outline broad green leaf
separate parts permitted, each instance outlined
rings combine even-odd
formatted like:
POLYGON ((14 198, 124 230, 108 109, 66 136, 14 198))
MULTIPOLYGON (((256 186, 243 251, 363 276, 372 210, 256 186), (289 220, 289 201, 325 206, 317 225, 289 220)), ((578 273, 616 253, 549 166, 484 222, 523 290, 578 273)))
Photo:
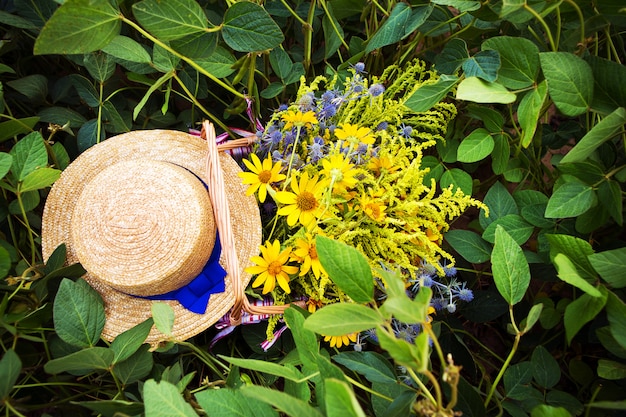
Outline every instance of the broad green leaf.
POLYGON ((76 402, 76 404, 96 412, 105 417, 115 417, 121 415, 119 414, 132 416, 139 415, 144 411, 144 405, 140 402, 136 402, 117 400, 104 400, 100 399, 95 401, 84 401, 76 402))
POLYGON ((294 381, 299 381, 303 379, 303 374, 296 369, 284 366, 277 363, 270 362, 263 360, 229 357, 218 355, 223 360, 239 367, 280 377, 294 381))
POLYGON ((574 263, 563 253, 559 253, 553 258, 553 262, 557 270, 557 276, 562 280, 580 289, 591 296, 596 297, 601 297, 601 294, 599 290, 584 279, 578 272, 574 263))
POLYGON ((619 358, 626 359, 626 347, 621 346, 615 339, 611 333, 610 326, 606 326, 602 327, 595 330, 595 334, 602 345, 607 351, 619 358))
POLYGON ((119 35, 112 39, 110 43, 103 48, 102 51, 114 57, 127 61, 142 63, 151 63, 151 56, 142 45, 130 38, 125 36, 119 35))
POLYGON ((369 264, 364 255, 356 249, 346 244, 324 236, 318 236, 316 239, 316 250, 322 265, 332 281, 354 301, 358 303, 366 303, 373 300, 374 292, 374 282, 369 264))
POLYGON ((34 116, 32 117, 11 120, 0 123, 0 142, 3 142, 18 135, 24 134, 32 132, 35 125, 39 120, 39 117, 34 116))
POLYGON ((293 68, 293 63, 287 52, 280 48, 276 48, 270 51, 269 56, 271 66, 276 75, 282 79, 285 79, 291 72, 293 68))
POLYGON ((591 66, 594 78, 594 92, 592 104, 593 109, 602 113, 607 114, 619 107, 626 107, 626 67, 619 62, 615 62, 595 55, 590 55, 584 58, 591 66))
POLYGON ((583 294, 571 303, 567 305, 564 315, 564 323, 567 341, 569 345, 574 337, 585 324, 596 318, 607 302, 608 292, 604 286, 599 286, 598 289, 601 294, 601 297, 594 297, 589 294, 583 294))
POLYGON ((453 193, 458 187, 462 190, 464 194, 468 195, 472 195, 473 183, 472 177, 468 173, 461 169, 457 168, 453 168, 445 171, 442 175, 439 182, 441 188, 449 188, 451 185, 453 193))
POLYGON ((7 12, 3 10, 0 10, 0 23, 17 28, 23 29, 34 30, 39 29, 33 23, 28 20, 16 15, 7 12))
POLYGON ((102 83, 108 80, 113 75, 116 68, 116 64, 112 57, 108 56, 107 54, 97 53, 84 54, 83 63, 92 78, 97 81, 102 83))
POLYGON ((156 302, 151 305, 152 318, 153 317, 155 327, 162 333, 166 335, 171 336, 174 323, 175 315, 172 307, 168 304, 164 302, 156 302))
POLYGON ((392 383, 396 383, 396 378, 393 367, 385 357, 378 353, 371 351, 355 352, 357 351, 345 351, 333 356, 332 359, 347 368, 364 376, 369 382, 392 383))
POLYGON ((533 305, 528 314, 527 318, 523 320, 521 330, 525 333, 529 332, 534 326, 540 318, 543 307, 542 302, 537 304, 533 305))
POLYGON ((476 233, 470 230, 456 229, 447 232, 444 236, 445 241, 468 262, 478 264, 485 262, 490 259, 492 246, 476 233))
POLYGON ((539 56, 542 70, 547 81, 548 85, 549 94, 558 109, 566 116, 576 116, 585 112, 590 106, 593 95, 593 76, 591 68, 583 59, 571 53, 565 52, 541 52, 539 56))
POLYGON ((605 281, 613 288, 621 288, 626 287, 626 276, 623 272, 624 265, 626 265, 626 248, 618 248, 588 255, 588 259, 591 265, 600 276, 605 281))
POLYGON ((75 87, 80 97, 89 107, 96 108, 100 107, 100 99, 99 94, 94 87, 92 81, 80 75, 76 74, 69 75, 69 77, 73 86, 75 87))
POLYGON ((459 38, 451 38, 445 45, 442 51, 435 57, 434 64, 436 70, 441 73, 446 74, 454 74, 463 64, 469 58, 469 54, 466 42, 459 38))
POLYGON ((153 49, 153 54, 152 59, 155 67, 159 72, 165 73, 174 72, 177 68, 180 62, 180 58, 164 48, 160 47, 159 45, 155 45, 153 49))
POLYGON ((328 305, 317 311, 306 319, 304 323, 304 328, 326 336, 340 336, 356 332, 364 331, 373 328, 382 323, 383 319, 381 315, 376 311, 360 304, 344 303, 337 303, 328 305), (341 320, 336 319, 341 316, 341 320))
POLYGON ((105 370, 109 369, 112 363, 114 354, 110 349, 103 347, 89 347, 77 351, 66 356, 51 360, 44 365, 44 370, 50 374, 57 374, 65 372, 79 373, 85 375, 98 370, 105 370))
POLYGON ((504 129, 504 117, 501 112, 489 107, 475 104, 469 104, 467 107, 467 114, 471 117, 480 120, 484 123, 484 127, 491 133, 502 133, 504 129))
POLYGON ((576 217, 584 213, 588 210, 596 203, 597 199, 596 195, 592 187, 584 183, 577 180, 571 180, 563 184, 555 190, 549 200, 546 208, 545 217, 550 218, 561 218, 576 217))
POLYGON ((525 94, 520 103, 518 109, 518 120, 522 131, 521 134, 520 140, 523 147, 527 147, 531 144, 535 134, 542 109, 547 99, 547 84, 545 80, 538 84, 536 88, 525 94))
POLYGON ((120 12, 115 3, 107 1, 73 0, 66 0, 45 24, 35 42, 34 49, 34 55, 51 54, 79 54, 92 52, 103 48, 114 38, 119 35, 121 28, 121 21, 120 12))
POLYGON ((563 234, 548 234, 546 237, 549 243, 550 249, 550 255, 553 259, 557 254, 562 253, 566 255, 575 265, 577 270, 587 281, 592 282, 596 280, 596 273, 589 260, 588 257, 594 253, 592 246, 585 240, 571 235, 563 234))
POLYGON ((436 0, 432 3, 439 5, 452 7, 456 9, 460 12, 467 12, 479 10, 481 6, 481 2, 476 0, 436 0))
POLYGON ((53 309, 55 330, 57 334, 63 341, 77 347, 88 347, 93 346, 98 342, 105 323, 105 316, 102 298, 86 281, 80 279, 75 282, 68 279, 62 279, 58 292, 54 301, 53 309))
POLYGON ((389 16, 378 30, 370 39, 365 49, 365 53, 369 53, 376 49, 393 44, 403 39, 408 36, 416 30, 423 24, 433 11, 433 5, 417 6, 414 11, 407 3, 400 2, 395 4, 389 16))
POLYGON ((555 220, 545 218, 545 211, 548 203, 538 203, 524 206, 521 210, 521 215, 526 221, 534 226, 541 228, 549 228, 555 226, 555 220))
POLYGON ((603 206, 619 226, 622 226, 623 222, 623 210, 621 190, 620 184, 617 181, 609 179, 610 180, 603 181, 598 188, 597 192, 599 201, 603 201, 603 206))
POLYGON ((324 14, 322 21, 322 27, 325 41, 324 44, 325 51, 324 58, 327 59, 333 56, 342 44, 342 41, 345 37, 343 29, 341 25, 336 18, 334 14, 334 10, 331 2, 327 2, 326 5, 328 12, 324 14))
POLYGON ((197 417, 197 414, 189 403, 188 404, 180 393, 175 385, 165 381, 159 383, 152 379, 145 381, 143 388, 143 397, 145 408, 145 417, 197 417))
POLYGON ((599 377, 609 380, 615 380, 626 379, 626 364, 606 359, 599 359, 598 362, 597 372, 599 377))
POLYGON ((39 132, 32 132, 23 138, 14 145, 10 152, 13 159, 13 164, 11 168, 12 175, 19 181, 22 181, 32 172, 41 167, 45 167, 48 162, 48 156, 42 136, 39 132))
POLYGON ((413 301, 405 295, 407 293, 390 295, 381 307, 380 310, 384 316, 388 317, 392 315, 401 322, 408 323, 423 323, 426 321, 428 308, 432 294, 432 290, 427 287, 423 287, 413 301))
POLYGON ((479 103, 495 103, 508 104, 514 102, 516 99, 516 95, 506 89, 503 85, 496 83, 491 83, 484 81, 477 77, 468 77, 461 81, 458 86, 456 94, 456 98, 459 100, 464 100, 479 103))
POLYGON ((566 408, 560 407, 555 407, 548 405, 544 404, 540 404, 532 409, 531 413, 531 417, 573 417, 570 413, 566 408))
POLYGON ((84 124, 87 120, 85 117, 76 111, 69 108, 53 106, 54 107, 47 107, 41 110, 37 115, 42 122, 54 123, 62 126, 69 123, 69 128, 78 128, 84 124))
POLYGON ((114 366, 112 371, 116 378, 125 386, 127 386, 144 378, 149 375, 154 365, 154 362, 152 354, 149 350, 150 346, 148 344, 144 344, 141 348, 135 351, 131 356, 124 360, 118 361, 114 366))
POLYGON ((104 129, 100 129, 98 137, 98 124, 97 119, 93 119, 86 122, 79 130, 77 134, 77 143, 79 151, 82 152, 86 150, 97 143, 102 142, 105 138, 105 134, 104 129))
POLYGON ((567 179, 567 177, 563 177, 563 175, 567 175, 575 177, 584 183, 592 185, 593 184, 599 183, 605 180, 605 168, 598 162, 588 159, 580 162, 563 163, 559 162, 557 168, 562 175, 562 179, 567 179))
POLYGON ((11 255, 8 250, 4 247, 0 246, 0 279, 5 278, 11 270, 12 262, 11 255))
POLYGON ((493 171, 496 175, 500 175, 504 173, 508 165, 510 154, 510 147, 507 135, 501 134, 494 134, 494 149, 491 156, 492 158, 492 167, 493 171))
POLYGON ((428 368, 428 357, 429 351, 428 342, 429 338, 427 332, 421 332, 413 344, 403 339, 397 338, 386 330, 379 326, 376 330, 376 334, 381 348, 388 352, 396 363, 416 370, 419 372, 428 368))
POLYGON ((277 417, 278 413, 274 410, 266 403, 251 397, 246 396, 239 390, 235 390, 228 388, 210 389, 198 392, 195 396, 198 403, 207 414, 212 417, 245 417, 254 415, 256 417, 277 417))
POLYGON ((8 153, 4 152, 0 152, 0 179, 4 177, 9 171, 12 165, 13 161, 13 156, 8 153))
POLYGON ((250 385, 241 389, 240 391, 244 396, 252 398, 270 405, 274 407, 283 413, 290 416, 307 417, 323 417, 322 413, 307 403, 283 392, 260 386, 254 385, 250 385))
POLYGON ((462 69, 467 77, 477 77, 489 82, 493 82, 497 79, 500 66, 500 57, 498 51, 492 50, 484 50, 477 53, 463 62, 462 69))
POLYGON ((458 82, 459 78, 455 76, 442 75, 435 83, 424 83, 405 101, 405 106, 415 112, 424 112, 429 110, 446 96, 458 82))
POLYGON ((200 32, 204 32, 208 27, 208 21, 203 9, 195 0, 170 0, 166 1, 152 0, 144 0, 136 3, 132 7, 134 15, 143 28, 162 41, 169 41, 181 38, 188 35, 200 32))
POLYGON ((493 243, 495 242, 495 232, 497 227, 500 226, 511 236, 518 245, 522 245, 527 242, 534 230, 534 227, 523 219, 520 215, 514 214, 509 214, 499 218, 490 224, 485 230, 482 235, 482 238, 488 242, 493 243))
POLYGON ((497 226, 495 234, 495 242, 491 259, 493 276, 497 289, 505 300, 511 305, 517 304, 523 297, 530 282, 530 270, 521 248, 505 230, 502 226, 497 226))
POLYGON ((350 387, 346 382, 331 378, 325 380, 325 404, 327 417, 365 417, 366 415, 359 403, 354 393, 350 387))
POLYGON ((524 388, 528 387, 532 381, 533 373, 533 367, 529 361, 523 361, 512 365, 505 371, 503 378, 503 383, 507 397, 512 398, 518 398, 520 393, 524 391, 524 388))
POLYGON ((605 142, 612 139, 621 132, 626 121, 626 108, 620 107, 604 118, 585 134, 585 136, 561 159, 560 164, 581 161, 588 158, 597 148, 605 142))
POLYGON ((37 169, 26 176, 23 181, 19 188, 21 192, 25 192, 29 191, 42 189, 50 186, 61 176, 61 171, 57 169, 47 167, 43 167, 37 169))
POLYGON ((16 90, 21 94, 28 98, 30 101, 41 102, 45 99, 48 93, 48 80, 44 75, 38 74, 31 75, 7 82, 7 85, 16 90))
POLYGON ((129 112, 124 112, 123 115, 118 111, 116 106, 110 101, 103 102, 102 111, 102 117, 106 124, 107 131, 113 133, 122 133, 129 132, 132 128, 132 119, 129 112))
POLYGON ((539 54, 539 48, 531 41, 522 37, 500 36, 495 36, 484 41, 481 46, 481 50, 496 50, 500 55, 501 66, 498 72, 498 82, 510 89, 522 89, 531 86, 535 82, 540 67, 539 54))
POLYGON ((272 82, 264 89, 260 92, 260 96, 265 99, 270 99, 276 97, 284 91, 285 87, 285 85, 281 82, 272 82))
POLYGON ((22 363, 19 357, 13 349, 9 349, 4 354, 0 362, 0 399, 4 401, 7 397, 16 383, 21 371, 22 363))
POLYGON ((499 182, 495 182, 487 192, 482 202, 489 208, 489 215, 487 218, 485 211, 481 209, 479 217, 480 226, 485 229, 493 222, 500 218, 510 214, 519 214, 519 210, 514 199, 504 185, 499 182))
MULTIPOLYGON (((170 42, 170 46, 177 52, 182 55, 195 61, 208 58, 214 53, 217 47, 219 39, 219 34, 216 32, 199 32, 174 40, 170 42)), ((189 68, 184 69, 189 71, 189 68)))
POLYGON ((626 348, 626 306, 623 301, 612 292, 609 292, 606 307, 607 316, 609 323, 611 334, 620 345, 624 348, 626 348))
POLYGON ((560 367, 558 363, 547 349, 541 345, 537 345, 533 351, 531 358, 531 363, 533 375, 533 378, 537 384, 543 388, 551 388, 559 382, 561 375, 560 367))
POLYGON ((149 333, 154 323, 153 319, 149 318, 143 322, 127 330, 115 337, 114 341, 110 345, 111 350, 115 353, 114 364, 128 359, 132 355, 144 344, 149 333))
POLYGON ((578 416, 583 414, 585 408, 581 402, 573 395, 563 391, 557 389, 553 389, 547 392, 545 399, 546 404, 554 407, 557 411, 564 408, 573 416, 578 416))
POLYGON ((319 343, 314 332, 304 328, 304 323, 305 319, 304 314, 292 306, 284 311, 284 318, 288 326, 291 331, 297 348, 297 352, 303 365, 307 366, 312 369, 315 369, 317 357, 319 354, 319 343))
POLYGON ((494 148, 494 140, 489 131, 483 128, 478 128, 473 131, 461 142, 457 151, 457 158, 459 162, 471 163, 480 161, 490 155, 494 148))
POLYGON ((523 207, 542 203, 546 205, 549 199, 545 194, 540 191, 529 189, 524 190, 516 190, 512 195, 515 201, 519 208, 523 208, 523 207))
POLYGON ((222 27, 222 35, 224 40, 229 47, 236 51, 243 52, 257 52, 275 48, 283 42, 284 36, 282 32, 276 23, 262 6, 251 2, 244 1, 238 2, 229 7, 224 15, 224 21, 222 27))

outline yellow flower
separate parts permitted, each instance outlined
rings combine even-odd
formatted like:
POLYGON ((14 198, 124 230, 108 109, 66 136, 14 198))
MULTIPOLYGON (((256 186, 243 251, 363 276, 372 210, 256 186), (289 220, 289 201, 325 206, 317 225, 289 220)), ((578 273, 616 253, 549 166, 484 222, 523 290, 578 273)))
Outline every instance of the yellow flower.
POLYGON ((315 245, 315 239, 307 232, 305 238, 297 238, 295 245, 296 247, 292 253, 294 258, 301 263, 299 276, 303 276, 312 269, 315 278, 319 278, 322 273, 326 273, 318 257, 315 245))
POLYGON ((322 306, 322 302, 318 300, 312 299, 314 298, 309 298, 307 301, 307 308, 310 313, 314 313, 316 310, 322 306))
POLYGON ((359 145, 360 143, 369 144, 367 145, 375 143, 375 138, 371 133, 371 129, 364 127, 360 127, 357 125, 348 123, 344 123, 338 128, 334 132, 336 137, 341 140, 345 140, 355 145, 359 145))
POLYGON ((264 283, 263 294, 273 291, 277 282, 286 293, 290 293, 289 280, 289 276, 297 273, 299 269, 295 266, 284 265, 290 260, 291 247, 281 251, 279 240, 274 240, 273 244, 268 241, 264 245, 260 246, 261 256, 255 256, 250 259, 257 265, 245 268, 245 271, 254 275, 258 275, 251 287, 257 287, 264 283))
POLYGON ((323 207, 320 203, 324 189, 324 182, 318 182, 318 175, 310 178, 306 172, 302 174, 299 184, 295 173, 291 177, 291 187, 294 192, 284 191, 276 192, 275 199, 279 203, 287 205, 278 210, 278 215, 283 215, 287 216, 287 222, 289 226, 294 226, 298 220, 305 227, 311 226, 314 220, 321 215, 323 211, 323 207))
POLYGON ((334 347, 341 348, 343 345, 348 346, 351 341, 356 343, 358 333, 354 332, 356 333, 351 333, 346 335, 338 336, 324 336, 324 341, 330 343, 330 347, 334 347))
POLYGON ((304 113, 299 111, 289 110, 284 114, 282 116, 282 120, 286 122, 285 129, 289 129, 293 127, 311 127, 312 124, 316 124, 318 122, 313 111, 308 111, 304 113))
POLYGON ((251 157, 252 162, 246 159, 243 160, 244 163, 251 172, 240 172, 238 175, 243 179, 242 183, 250 185, 246 191, 246 195, 253 195, 258 189, 258 193, 260 202, 264 202, 268 193, 272 188, 271 184, 277 182, 284 180, 286 176, 280 173, 281 167, 280 161, 273 164, 270 155, 262 163, 257 155, 253 153, 251 157))
POLYGON ((370 196, 366 195, 362 196, 359 203, 362 211, 369 217, 376 222, 380 222, 384 220, 386 215, 385 211, 387 207, 381 201, 376 198, 370 192, 370 196))
POLYGON ((358 181, 354 176, 356 175, 357 171, 353 169, 354 165, 350 163, 348 159, 341 154, 331 156, 322 160, 322 174, 331 179, 333 185, 333 189, 338 189, 345 190, 356 185, 358 181))
POLYGON ((384 171, 388 173, 392 173, 398 170, 400 167, 393 165, 393 162, 390 157, 386 156, 382 156, 380 157, 372 157, 368 164, 367 168, 371 170, 377 177, 384 171))
POLYGON ((427 312, 426 320, 423 324, 423 326, 432 329, 432 324, 433 319, 431 316, 432 314, 436 314, 436 311, 434 307, 433 306, 429 306, 427 312))

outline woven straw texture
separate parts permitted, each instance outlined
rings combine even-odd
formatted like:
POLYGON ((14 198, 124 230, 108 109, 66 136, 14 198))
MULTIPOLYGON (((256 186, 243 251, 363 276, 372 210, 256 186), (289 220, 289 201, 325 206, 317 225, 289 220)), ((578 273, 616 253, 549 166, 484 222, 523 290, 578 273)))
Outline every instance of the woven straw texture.
MULTIPOLYGON (((103 297, 107 319, 102 336, 108 341, 150 317, 152 301, 127 294, 148 295, 166 292, 186 284, 199 272, 210 255, 215 239, 215 223, 207 193, 198 177, 207 185, 206 168, 207 143, 200 138, 177 131, 152 130, 133 132, 116 136, 90 148, 67 167, 50 192, 44 209, 42 229, 42 249, 45 260, 62 243, 67 244, 67 264, 81 262, 87 271, 85 278, 103 297), (137 246, 137 240, 146 243, 137 246)), ((220 153, 220 165, 222 169, 237 257, 240 261, 239 274, 242 287, 246 287, 251 277, 244 270, 252 256, 257 255, 261 239, 261 223, 257 203, 253 196, 245 196, 245 188, 237 174, 242 170, 230 156, 220 153)), ((167 301, 174 309, 175 319, 172 337, 178 341, 186 340, 211 326, 232 307, 236 297, 229 276, 226 280, 226 292, 212 295, 205 314, 200 315, 189 311, 175 301, 167 301)), ((153 328, 146 342, 154 345, 169 338, 153 328)), ((219 262, 226 268, 223 251, 219 262)))

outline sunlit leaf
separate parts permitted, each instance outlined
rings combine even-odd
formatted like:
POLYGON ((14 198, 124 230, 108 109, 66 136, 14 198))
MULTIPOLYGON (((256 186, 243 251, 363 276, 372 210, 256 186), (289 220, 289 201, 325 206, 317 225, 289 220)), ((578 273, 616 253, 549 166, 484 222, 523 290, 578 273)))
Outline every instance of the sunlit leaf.
POLYGON ((208 21, 205 13, 201 6, 194 0, 170 0, 166 1, 152 0, 144 0, 132 5, 134 15, 140 24, 147 30, 162 41, 169 41, 181 38, 188 35, 200 32, 204 32, 208 25, 208 21))
POLYGON ((481 103, 497 103, 506 104, 514 102, 516 99, 516 95, 506 89, 503 85, 496 83, 489 83, 477 77, 468 77, 460 82, 457 89, 456 98, 459 100, 463 100, 481 103))
POLYGON ((591 68, 583 59, 571 53, 565 52, 543 52, 539 54, 542 70, 547 81, 549 94, 557 107, 565 116, 576 116, 585 112, 590 106, 593 95, 593 76, 591 68))
POLYGON ((251 2, 244 1, 235 3, 225 11, 222 33, 223 38, 227 45, 236 51, 243 52, 254 52, 272 49, 283 43, 284 35, 276 23, 262 6, 251 2))
POLYGON ((505 230, 502 226, 497 226, 495 234, 495 242, 491 259, 493 276, 497 289, 505 300, 511 305, 517 304, 523 297, 530 282, 530 270, 521 248, 505 230))

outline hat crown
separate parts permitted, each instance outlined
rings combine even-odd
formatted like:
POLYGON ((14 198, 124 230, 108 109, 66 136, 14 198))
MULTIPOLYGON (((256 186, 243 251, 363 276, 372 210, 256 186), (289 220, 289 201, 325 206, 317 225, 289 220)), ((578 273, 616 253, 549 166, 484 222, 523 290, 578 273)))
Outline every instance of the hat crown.
POLYGON ((187 284, 200 273, 210 256, 215 242, 216 230, 211 203, 205 186, 201 180, 185 168, 169 162, 150 160, 117 162, 98 173, 84 188, 77 200, 72 216, 71 231, 78 259, 93 277, 119 291, 136 296, 152 296, 175 290, 187 284))

